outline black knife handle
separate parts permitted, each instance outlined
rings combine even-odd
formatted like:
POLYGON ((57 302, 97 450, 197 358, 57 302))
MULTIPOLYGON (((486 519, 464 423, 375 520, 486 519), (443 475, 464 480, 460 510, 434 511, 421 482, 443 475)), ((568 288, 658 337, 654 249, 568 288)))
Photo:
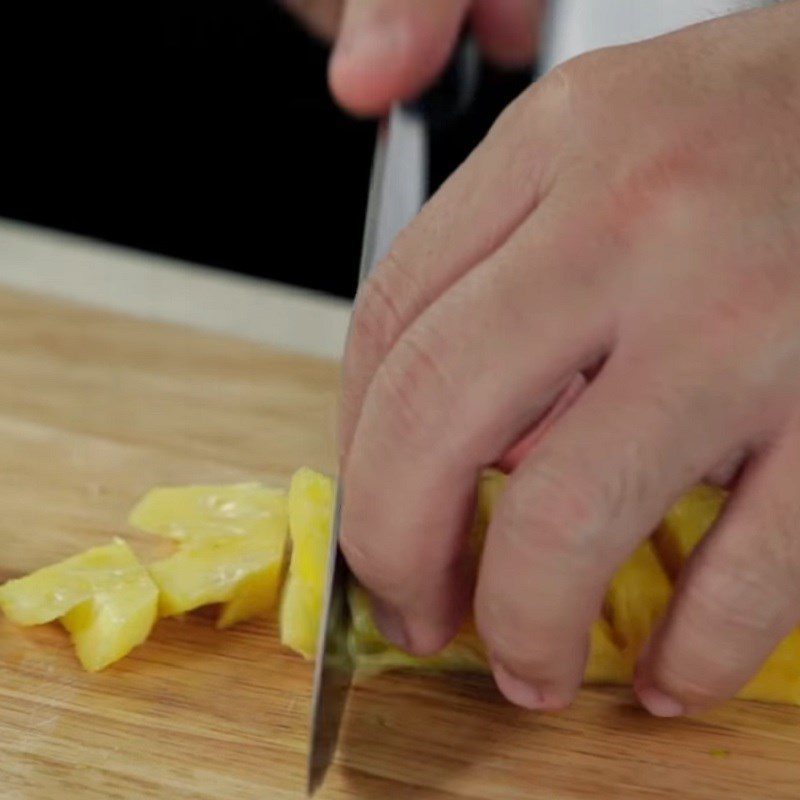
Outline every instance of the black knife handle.
POLYGON ((436 130, 445 127, 465 113, 473 101, 480 71, 480 58, 476 44, 472 36, 465 32, 460 37, 455 50, 447 67, 436 83, 418 98, 407 105, 407 109, 422 115, 430 128, 436 130))

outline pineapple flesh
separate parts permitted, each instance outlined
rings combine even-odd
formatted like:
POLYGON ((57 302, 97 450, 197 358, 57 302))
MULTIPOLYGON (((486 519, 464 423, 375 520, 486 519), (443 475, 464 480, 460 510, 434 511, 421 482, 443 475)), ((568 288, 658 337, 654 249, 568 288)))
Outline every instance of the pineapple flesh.
MULTIPOLYGON (((122 540, 98 547, 0 586, 0 610, 18 625, 35 625, 59 620, 70 634, 84 668, 96 672, 124 656, 147 637, 157 617, 181 614, 206 604, 222 604, 217 626, 223 628, 270 610, 280 600, 281 641, 310 660, 315 654, 329 550, 335 487, 330 478, 303 467, 293 475, 288 493, 252 483, 221 486, 162 487, 150 491, 131 512, 129 523, 143 531, 171 538, 177 545, 176 553, 145 568, 122 540), (289 539, 292 553, 284 582, 284 564, 289 539)), ((584 677, 586 683, 630 684, 638 654, 667 609, 675 581, 687 559, 723 510, 727 493, 712 487, 699 485, 675 504, 649 540, 645 541, 615 573, 606 592, 601 616, 591 628, 589 655, 584 677)), ((470 618, 457 637, 438 653, 425 658, 412 657, 389 644, 375 626, 366 592, 353 581, 347 592, 352 620, 348 643, 361 675, 397 668, 442 671, 488 672, 487 654, 470 618)), ((759 672, 738 694, 744 699, 800 704, 800 629, 795 629, 783 640, 759 672)), ((505 486, 505 475, 487 471, 479 481, 470 547, 478 559, 495 505, 505 486)))
POLYGON ((146 570, 126 543, 116 539, 112 544, 95 548, 19 579, 10 581, 0 588, 0 607, 11 621, 21 625, 33 625, 59 619, 70 634, 80 662, 88 671, 98 671, 121 658, 147 638, 156 618, 158 590, 146 570))
POLYGON ((229 485, 202 485, 153 488, 143 497, 130 513, 129 524, 138 530, 171 538, 178 542, 196 542, 240 535, 263 534, 269 536, 275 528, 284 529, 286 525, 286 493, 282 490, 264 487, 257 482, 229 485))
POLYGON ((330 542, 332 513, 334 500, 334 487, 331 478, 302 467, 291 478, 288 499, 289 532, 292 548, 288 572, 280 607, 280 626, 282 642, 307 658, 313 658, 316 648, 324 591, 330 542))
POLYGON ((178 543, 178 550, 170 556, 150 565, 149 571, 160 592, 159 611, 161 616, 180 615, 205 605, 223 604, 216 625, 225 628, 251 617, 263 614, 273 608, 277 601, 285 557, 288 524, 285 492, 266 488, 257 483, 226 486, 163 487, 151 490, 132 511, 129 520, 131 525, 147 532, 170 537, 178 543))
MULTIPOLYGON (((602 615, 591 628, 589 655, 583 681, 594 684, 630 684, 639 652, 668 607, 675 579, 683 564, 722 511, 727 493, 710 486, 699 486, 688 493, 673 507, 652 537, 637 548, 611 579, 603 604, 602 615)), ((290 569, 281 608, 281 641, 307 658, 314 658, 328 546, 333 494, 330 479, 304 469, 295 476, 290 493, 290 522, 295 570, 290 569)), ((349 645, 359 672, 369 674, 389 669, 488 672, 485 650, 477 635, 472 620, 467 620, 460 634, 439 653, 423 658, 412 657, 387 643, 373 622, 366 593, 354 583, 348 591, 352 622, 349 645)), ((800 629, 796 629, 785 638, 759 672, 739 693, 740 698, 800 705, 800 629)), ((505 477, 497 473, 488 473, 480 480, 471 542, 476 551, 480 551, 494 506, 503 489, 505 477)))
MULTIPOLYGON (((281 605, 281 641, 307 658, 314 658, 320 616, 333 506, 333 484, 328 477, 304 468, 294 475, 289 494, 289 524, 292 543, 292 559, 281 605)), ((435 671, 488 672, 489 668, 484 647, 476 632, 472 619, 467 620, 458 636, 437 654, 422 658, 412 656, 388 643, 375 626, 366 593, 353 582, 348 592, 352 623, 348 646, 361 676, 400 667, 435 671)), ((609 624, 603 619, 596 621, 591 632, 586 678, 593 683, 625 683, 631 680, 632 668, 614 639, 609 624)), ((500 473, 489 472, 479 482, 475 520, 470 540, 477 550, 482 546, 494 502, 502 491, 505 479, 500 473)))

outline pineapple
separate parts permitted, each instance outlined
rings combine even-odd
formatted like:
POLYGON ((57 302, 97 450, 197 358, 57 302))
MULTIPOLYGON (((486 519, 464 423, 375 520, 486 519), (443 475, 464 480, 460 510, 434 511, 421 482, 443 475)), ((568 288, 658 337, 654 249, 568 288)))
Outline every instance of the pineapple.
POLYGON ((650 541, 644 541, 617 571, 608 586, 602 611, 609 622, 615 639, 623 650, 628 661, 633 664, 654 626, 665 613, 671 597, 672 587, 650 541))
POLYGON ((256 482, 230 485, 203 485, 154 488, 145 495, 129 514, 129 525, 145 532, 165 536, 180 542, 225 538, 236 535, 264 534, 271 535, 276 528, 284 529, 286 525, 286 493, 282 490, 267 488, 256 482))
POLYGON ((784 638, 758 673, 742 689, 737 696, 744 699, 800 705, 800 629, 796 628, 784 638))
POLYGON ((308 658, 313 658, 316 648, 330 544, 334 489, 331 479, 307 468, 301 468, 292 476, 288 498, 289 528, 292 550, 287 579, 283 592, 280 611, 281 642, 308 658))
POLYGON ((681 568, 695 547, 711 527, 723 509, 727 494, 724 490, 706 485, 699 485, 691 490, 672 507, 653 535, 653 540, 661 561, 670 577, 675 580, 681 568))
MULTIPOLYGON (((304 467, 294 474, 288 494, 252 483, 223 486, 164 487, 151 490, 130 513, 130 524, 142 530, 174 539, 179 547, 174 554, 145 568, 121 539, 94 549, 0 586, 0 608, 11 621, 24 626, 59 620, 70 633, 80 661, 87 670, 97 671, 118 660, 147 637, 157 616, 180 614, 205 604, 222 603, 217 627, 224 628, 273 608, 282 582, 288 531, 293 550, 280 604, 281 641, 307 658, 314 658, 330 544, 334 489, 331 479, 304 467)), ((699 485, 673 506, 651 539, 641 544, 610 580, 601 615, 591 628, 589 656, 584 677, 587 683, 630 684, 637 655, 668 606, 674 580, 690 554, 720 514, 727 496, 722 490, 699 485)), ((489 670, 484 647, 470 618, 454 640, 433 657, 415 658, 391 646, 375 627, 366 592, 353 582, 347 591, 352 619, 348 645, 362 675, 395 668, 480 672, 489 670)), ((795 629, 781 642, 763 668, 740 692, 740 698, 800 704, 800 629, 795 629)), ((480 478, 470 544, 477 558, 480 554, 494 506, 505 486, 505 475, 488 471, 480 478)))
POLYGON ((156 618, 158 591, 148 574, 126 543, 118 539, 108 545, 92 549, 23 578, 10 581, 0 588, 0 606, 11 621, 23 625, 39 624, 59 619, 70 634, 79 659, 86 670, 98 671, 121 658, 147 638, 156 618))
MULTIPOLYGON (((333 507, 333 485, 329 478, 304 468, 294 475, 289 494, 289 520, 293 552, 281 607, 281 641, 307 658, 314 658, 322 599, 321 592, 325 577, 333 507)), ((353 582, 348 592, 352 623, 349 646, 359 672, 369 674, 395 668, 406 668, 444 671, 489 672, 485 649, 477 634, 472 620, 468 619, 459 635, 440 652, 425 658, 414 657, 390 645, 378 631, 373 621, 366 592, 353 582)), ((613 639, 609 624, 600 619, 592 628, 590 653, 586 679, 596 683, 630 683, 632 669, 613 639)), ((504 477, 498 473, 488 473, 480 480, 472 538, 477 548, 481 547, 494 502, 504 486, 504 477)))
POLYGON ((286 537, 283 533, 275 536, 251 535, 216 539, 185 545, 171 556, 150 565, 149 571, 160 592, 159 612, 162 617, 180 615, 205 605, 223 603, 216 627, 226 628, 244 619, 267 612, 275 606, 284 558, 286 537))
MULTIPOLYGON (((603 616, 591 627, 589 656, 584 676, 585 683, 631 684, 637 655, 668 607, 674 578, 693 549, 713 523, 725 503, 724 491, 701 485, 692 490, 673 507, 651 540, 645 541, 617 571, 609 584, 603 606, 603 616)), ((295 474, 289 496, 290 524, 293 548, 292 563, 281 606, 281 641, 308 658, 314 657, 328 550, 334 491, 330 479, 305 469, 295 474)), ((478 638, 472 620, 467 620, 460 634, 440 652, 427 658, 415 658, 390 645, 375 627, 365 591, 353 583, 348 590, 352 623, 349 646, 359 672, 368 674, 398 668, 449 671, 488 672, 485 649, 478 638)), ((778 647, 759 673, 739 692, 739 698, 800 704, 800 629, 795 629, 778 647)), ((486 473, 479 482, 475 521, 470 539, 477 552, 482 546, 494 504, 502 491, 506 477, 498 473, 486 473)))
POLYGON ((150 573, 160 592, 159 611, 161 616, 179 615, 204 605, 223 603, 217 625, 221 629, 270 610, 276 602, 284 564, 287 534, 286 492, 266 488, 257 483, 226 486, 163 487, 151 490, 132 511, 129 520, 133 527, 175 539, 180 544, 176 553, 151 565, 150 573))

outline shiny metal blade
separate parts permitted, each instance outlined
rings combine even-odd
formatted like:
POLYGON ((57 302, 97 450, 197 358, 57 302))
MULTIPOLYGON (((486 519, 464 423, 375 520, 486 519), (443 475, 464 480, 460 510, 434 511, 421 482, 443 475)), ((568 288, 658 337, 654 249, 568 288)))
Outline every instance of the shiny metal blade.
MULTIPOLYGON (((359 274, 359 286, 366 279, 377 262, 387 253, 394 238, 419 210, 426 195, 427 183, 427 131, 423 119, 397 105, 379 126, 372 168, 359 274)), ((339 548, 342 494, 340 481, 336 491, 336 505, 332 523, 328 570, 314 676, 310 744, 307 772, 307 790, 310 797, 321 784, 335 753, 354 665, 348 646, 349 614, 347 599, 348 568, 339 548)))
POLYGON ((348 571, 346 563, 338 547, 338 536, 341 514, 341 487, 337 491, 326 583, 326 604, 321 624, 314 675, 314 686, 312 700, 311 736, 307 769, 307 792, 310 797, 321 784, 335 752, 353 671, 353 664, 348 645, 349 611, 347 600, 347 589, 348 571))
POLYGON ((427 131, 425 122, 421 116, 398 105, 393 108, 388 119, 381 123, 377 140, 370 188, 359 278, 359 283, 363 282, 377 262, 387 254, 395 237, 419 212, 427 193, 427 131))

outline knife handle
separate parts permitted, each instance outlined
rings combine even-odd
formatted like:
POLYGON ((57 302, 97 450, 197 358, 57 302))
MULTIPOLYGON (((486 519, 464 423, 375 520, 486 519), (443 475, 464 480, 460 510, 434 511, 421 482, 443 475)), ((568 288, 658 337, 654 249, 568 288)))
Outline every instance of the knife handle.
POLYGON ((443 128, 464 114, 471 104, 475 94, 480 68, 480 59, 476 43, 471 35, 466 31, 461 34, 455 50, 447 67, 436 83, 418 98, 405 105, 409 110, 422 116, 430 128, 435 130, 443 128))

